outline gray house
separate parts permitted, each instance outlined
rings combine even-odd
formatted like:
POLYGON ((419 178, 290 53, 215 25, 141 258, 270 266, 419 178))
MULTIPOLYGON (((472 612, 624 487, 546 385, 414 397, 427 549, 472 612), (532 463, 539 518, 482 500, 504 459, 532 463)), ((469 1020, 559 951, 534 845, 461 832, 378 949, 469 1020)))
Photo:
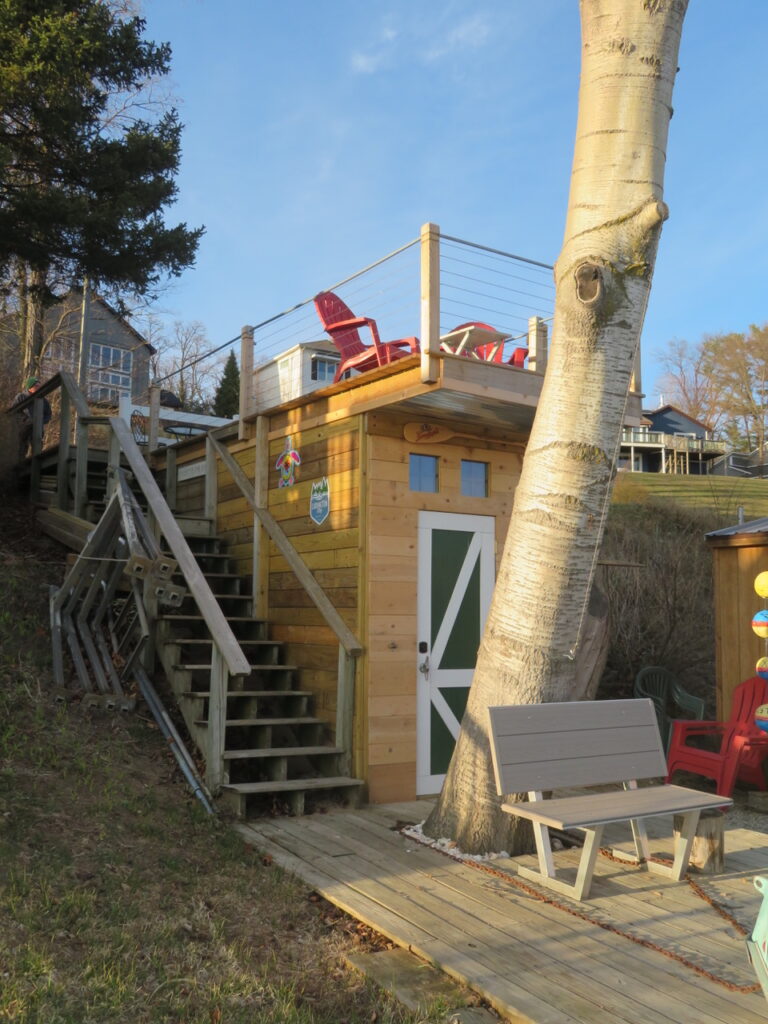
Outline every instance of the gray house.
MULTIPOLYGON (((117 405, 124 395, 133 401, 145 401, 149 384, 150 358, 155 350, 107 301, 97 295, 91 294, 86 315, 85 335, 87 347, 86 392, 89 400, 117 405)), ((44 381, 62 369, 69 371, 77 380, 79 369, 79 355, 82 315, 82 290, 72 289, 55 305, 47 309, 44 320, 44 352, 40 367, 40 376, 44 381)), ((19 353, 17 318, 12 315, 4 318, 2 323, 3 347, 7 353, 19 353)))

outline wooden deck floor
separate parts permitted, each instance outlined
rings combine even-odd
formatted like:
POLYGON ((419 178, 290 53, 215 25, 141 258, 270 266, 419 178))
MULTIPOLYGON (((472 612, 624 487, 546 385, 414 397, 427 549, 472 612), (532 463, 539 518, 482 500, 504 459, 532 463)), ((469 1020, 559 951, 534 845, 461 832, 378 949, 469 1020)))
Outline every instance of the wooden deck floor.
MULTIPOLYGON (((362 920, 398 944, 431 961, 484 996, 501 1015, 511 1021, 544 1024, 765 1024, 768 1008, 763 994, 731 991, 665 955, 598 926, 598 921, 672 951, 735 986, 751 986, 757 981, 748 961, 743 937, 688 886, 600 857, 590 899, 580 904, 552 893, 557 906, 538 900, 510 882, 403 837, 394 824, 423 821, 429 805, 419 801, 299 818, 280 818, 237 825, 244 837, 345 911, 362 920), (571 915, 567 906, 590 919, 571 915)), ((724 906, 746 928, 752 928, 761 902, 751 879, 768 870, 768 834, 733 829, 726 834, 726 873, 699 879, 707 894, 724 906)), ((514 861, 495 861, 493 866, 514 877, 514 861)), ((671 842, 653 842, 658 852, 671 850, 671 842)), ((565 851, 555 856, 575 863, 576 853, 565 851)))

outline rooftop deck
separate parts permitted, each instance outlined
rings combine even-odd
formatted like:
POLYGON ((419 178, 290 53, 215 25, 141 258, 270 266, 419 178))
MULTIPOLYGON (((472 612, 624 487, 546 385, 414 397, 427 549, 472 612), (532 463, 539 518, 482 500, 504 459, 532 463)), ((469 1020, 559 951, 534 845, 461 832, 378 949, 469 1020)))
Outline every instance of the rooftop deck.
MULTIPOLYGON (((746 956, 744 937, 691 887, 600 857, 590 900, 580 904, 542 889, 538 899, 535 886, 516 886, 514 861, 497 859, 486 867, 460 862, 403 836, 396 826, 423 820, 430 804, 423 801, 301 818, 279 818, 237 826, 244 837, 339 907, 476 990, 506 1019, 537 1024, 753 1024, 767 1020, 763 993, 747 991, 757 983, 746 956)), ((726 833, 726 872, 718 876, 696 876, 703 890, 747 930, 753 927, 761 900, 752 883, 754 875, 768 870, 768 835, 734 828, 726 833)), ((655 839, 654 852, 668 852, 672 843, 655 839)), ((563 851, 555 856, 576 862, 577 852, 563 851)), ((611 835, 612 846, 623 841, 623 834, 611 835)))

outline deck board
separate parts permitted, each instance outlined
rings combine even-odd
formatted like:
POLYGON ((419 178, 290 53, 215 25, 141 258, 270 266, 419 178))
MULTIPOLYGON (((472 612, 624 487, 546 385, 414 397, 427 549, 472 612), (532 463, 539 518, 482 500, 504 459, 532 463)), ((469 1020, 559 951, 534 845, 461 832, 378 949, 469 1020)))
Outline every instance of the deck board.
MULTIPOLYGON (((236 826, 245 838, 343 909, 402 946, 435 963, 448 974, 479 992, 507 1019, 534 1024, 757 1024, 766 1020, 764 995, 730 991, 675 961, 533 897, 507 881, 403 837, 393 826, 423 820, 427 807, 422 801, 298 818, 278 818, 236 826)), ((747 961, 743 937, 684 884, 599 858, 593 897, 581 904, 549 892, 555 901, 679 953, 703 968, 740 986, 757 981, 747 961)), ((748 926, 754 922, 761 901, 751 882, 754 874, 768 870, 768 836, 736 829, 726 836, 726 874, 702 879, 703 888, 748 926)), ((556 857, 575 862, 578 853, 565 850, 556 857)), ((511 872, 515 862, 494 861, 511 872)))

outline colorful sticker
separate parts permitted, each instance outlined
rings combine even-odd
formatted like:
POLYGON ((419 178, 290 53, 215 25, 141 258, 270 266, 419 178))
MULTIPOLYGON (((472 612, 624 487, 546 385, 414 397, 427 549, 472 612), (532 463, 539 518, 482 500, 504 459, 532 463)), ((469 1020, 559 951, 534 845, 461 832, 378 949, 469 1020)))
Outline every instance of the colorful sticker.
POLYGON ((291 436, 287 436, 285 442, 284 450, 277 459, 275 467, 280 473, 279 487, 287 487, 295 484, 295 470, 297 466, 301 464, 301 458, 298 452, 293 448, 291 436))
POLYGON ((321 525, 329 515, 329 485, 327 477, 323 477, 320 481, 313 482, 311 488, 309 516, 318 525, 321 525))

